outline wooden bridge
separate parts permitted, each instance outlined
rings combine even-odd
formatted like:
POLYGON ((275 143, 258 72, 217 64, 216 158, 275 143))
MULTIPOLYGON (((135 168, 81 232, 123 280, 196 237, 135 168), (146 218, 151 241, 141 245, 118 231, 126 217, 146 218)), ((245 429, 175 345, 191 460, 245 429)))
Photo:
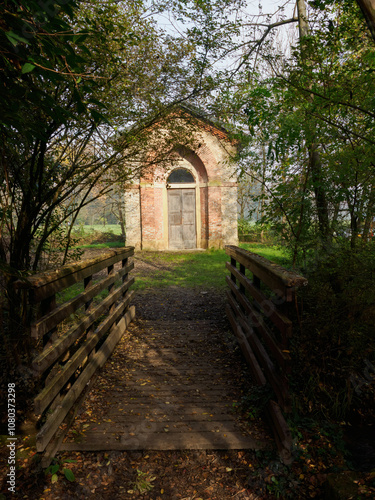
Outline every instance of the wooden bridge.
POLYGON ((42 387, 34 402, 40 425, 36 439, 37 451, 43 454, 42 464, 47 467, 57 450, 87 450, 258 449, 268 444, 259 430, 234 411, 244 394, 236 374, 242 362, 233 346, 238 342, 250 365, 254 382, 261 386, 270 386, 275 397, 267 403, 267 413, 284 462, 290 461, 291 437, 282 412, 289 412, 290 404, 287 382, 289 359, 287 342, 292 333, 292 322, 287 318, 288 308, 294 303, 296 288, 307 283, 304 279, 238 247, 226 247, 231 260, 226 264, 230 272, 227 313, 236 336, 237 342, 214 319, 170 320, 143 317, 135 321, 135 307, 131 304, 133 279, 129 275, 134 266, 132 260, 134 248, 109 251, 98 258, 63 267, 57 271, 36 276, 16 285, 25 290, 25 300, 29 301, 31 311, 28 321, 30 332, 40 347, 40 353, 34 360, 33 367, 42 387), (72 296, 63 296, 76 287, 72 296))

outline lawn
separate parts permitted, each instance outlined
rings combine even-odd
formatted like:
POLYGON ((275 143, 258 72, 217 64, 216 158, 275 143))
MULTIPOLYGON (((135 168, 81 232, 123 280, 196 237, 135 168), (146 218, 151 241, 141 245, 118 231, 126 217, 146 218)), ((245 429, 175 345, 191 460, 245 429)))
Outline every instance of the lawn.
POLYGON ((121 235, 121 226, 118 224, 107 224, 105 225, 96 224, 92 225, 78 225, 74 226, 74 230, 79 231, 83 230, 85 234, 87 234, 91 232, 102 232, 106 233, 110 232, 116 235, 121 235))
MULTIPOLYGON (((177 286, 184 287, 201 287, 221 289, 225 289, 225 277, 228 273, 225 267, 228 257, 224 250, 207 250, 209 251, 186 252, 137 252, 135 256, 136 276, 136 282, 133 288, 139 290, 148 288, 159 287, 177 286)), ((286 253, 275 247, 269 247, 259 244, 245 244, 240 246, 254 252, 282 265, 286 265, 289 263, 286 253)))

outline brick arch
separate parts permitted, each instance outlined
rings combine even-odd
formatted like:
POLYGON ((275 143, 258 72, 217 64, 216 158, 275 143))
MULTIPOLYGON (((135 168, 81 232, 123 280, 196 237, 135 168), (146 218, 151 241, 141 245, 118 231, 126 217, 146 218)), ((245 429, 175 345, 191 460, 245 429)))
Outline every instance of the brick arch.
POLYGON ((208 181, 207 169, 206 169, 205 165, 199 156, 194 151, 189 148, 185 146, 180 146, 175 148, 175 150, 179 155, 193 166, 198 175, 199 182, 204 183, 208 181))

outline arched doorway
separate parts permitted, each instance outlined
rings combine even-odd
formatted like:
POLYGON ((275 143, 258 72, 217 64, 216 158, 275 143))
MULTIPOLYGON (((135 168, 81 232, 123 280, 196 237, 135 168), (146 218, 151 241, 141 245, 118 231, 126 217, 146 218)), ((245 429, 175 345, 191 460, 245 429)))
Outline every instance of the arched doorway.
POLYGON ((196 205, 195 180, 193 175, 189 170, 182 168, 176 168, 170 174, 167 180, 168 198, 168 223, 169 245, 169 249, 189 249, 196 248, 197 244, 196 227, 196 205))

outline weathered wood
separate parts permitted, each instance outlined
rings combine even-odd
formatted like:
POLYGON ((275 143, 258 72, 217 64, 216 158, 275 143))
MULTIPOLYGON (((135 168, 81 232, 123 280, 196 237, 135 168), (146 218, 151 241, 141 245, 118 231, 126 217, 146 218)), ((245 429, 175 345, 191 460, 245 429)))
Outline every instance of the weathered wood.
MULTIPOLYGON (((288 391, 286 378, 281 374, 277 372, 275 367, 268 355, 264 347, 256 336, 254 331, 248 323, 247 320, 229 291, 227 291, 227 298, 236 316, 237 323, 241 328, 241 332, 245 334, 245 339, 249 344, 253 353, 255 354, 255 358, 262 368, 266 377, 278 399, 279 402, 285 411, 290 411, 291 403, 288 391)), ((247 347, 241 339, 240 345, 242 350, 247 350, 247 347)), ((236 333, 238 336, 238 325, 236 333)))
POLYGON ((264 347, 259 340, 252 329, 244 319, 240 316, 240 324, 252 349, 260 363, 268 380, 278 400, 278 402, 285 412, 291 412, 291 398, 288 391, 288 386, 286 378, 282 373, 278 373, 274 364, 269 357, 264 347))
POLYGON ((238 340, 241 349, 247 361, 248 361, 251 372, 254 379, 257 384, 262 386, 266 384, 266 380, 264 375, 256 358, 253 351, 250 346, 249 342, 247 340, 245 335, 242 330, 241 326, 236 322, 235 317, 232 311, 228 305, 227 308, 227 314, 229 318, 234 332, 238 340))
POLYGON ((98 342, 105 334, 115 321, 120 318, 126 308, 129 304, 133 293, 133 291, 128 294, 125 300, 120 303, 112 313, 97 327, 93 333, 75 353, 68 361, 58 374, 54 377, 44 389, 34 400, 34 409, 37 414, 41 413, 46 409, 56 396, 63 388, 88 355, 95 347, 98 342))
POLYGON ((292 461, 292 456, 291 451, 293 443, 293 439, 288 425, 277 403, 271 400, 267 405, 267 413, 269 417, 271 425, 274 431, 274 434, 280 457, 285 464, 290 464, 292 461))
POLYGON ((256 288, 248 278, 244 276, 236 269, 234 269, 232 265, 227 262, 226 267, 245 288, 256 301, 264 312, 264 313, 272 322, 281 333, 283 337, 283 340, 291 336, 292 330, 292 322, 283 314, 277 310, 275 305, 260 291, 256 288))
POLYGON ((132 450, 221 450, 241 450, 246 449, 259 450, 265 448, 264 444, 249 436, 239 436, 238 432, 233 432, 226 430, 219 434, 209 431, 202 431, 190 432, 191 435, 182 433, 171 433, 161 432, 157 434, 150 435, 146 433, 135 436, 125 436, 121 435, 113 436, 96 436, 96 439, 79 443, 70 442, 62 444, 60 449, 64 451, 108 451, 115 450, 119 451, 132 450))
POLYGON ((134 247, 125 247, 127 248, 116 250, 112 250, 96 258, 65 266, 56 271, 45 273, 28 278, 27 281, 23 280, 19 280, 14 283, 15 288, 29 288, 33 302, 37 303, 62 290, 80 281, 82 281, 87 277, 94 274, 124 258, 134 255, 134 247))
POLYGON ((288 271, 281 266, 266 259, 258 255, 240 248, 228 244, 225 248, 227 254, 241 264, 242 264, 259 278, 276 293, 288 301, 292 301, 295 288, 307 285, 307 279, 292 271, 288 271))
POLYGON ((86 385, 84 389, 70 410, 65 418, 64 422, 64 426, 59 426, 55 434, 47 445, 41 460, 41 465, 43 469, 48 468, 59 449, 77 414, 80 406, 89 392, 97 374, 95 374, 86 385))
POLYGON ((242 306, 251 321, 251 326, 258 331, 270 350, 275 359, 281 366, 284 372, 290 372, 290 358, 289 354, 283 351, 278 344, 271 331, 264 322, 261 316, 252 306, 246 296, 241 293, 239 288, 227 276, 226 278, 227 284, 235 295, 238 301, 242 306))
POLYGON ((40 431, 37 436, 36 448, 38 452, 43 452, 53 436, 84 389, 86 385, 97 369, 103 365, 110 355, 125 331, 128 324, 135 318, 135 309, 132 305, 128 311, 118 324, 113 326, 111 333, 99 350, 93 357, 82 373, 64 398, 61 404, 49 418, 40 431))
POLYGON ((126 267, 121 269, 116 273, 107 277, 98 283, 86 289, 85 286, 85 291, 61 305, 57 307, 51 312, 42 317, 39 321, 31 325, 31 333, 33 337, 38 338, 60 323, 71 314, 84 305, 88 308, 90 305, 93 298, 110 285, 123 276, 131 271, 134 267, 134 263, 132 263, 126 267))
POLYGON ((42 373, 66 351, 75 341, 81 337, 84 333, 96 320, 99 317, 106 312, 110 305, 120 298, 123 293, 128 290, 130 286, 134 283, 134 278, 131 278, 108 296, 94 309, 74 326, 65 334, 56 341, 51 347, 44 351, 34 359, 32 366, 38 373, 42 373))
MULTIPOLYGON (((301 276, 265 259, 260 256, 233 246, 226 246, 226 252, 230 257, 231 263, 227 262, 226 266, 230 273, 226 280, 229 287, 227 294, 228 299, 227 314, 234 332, 237 336, 240 329, 248 342, 254 356, 256 369, 262 367, 264 379, 269 382, 280 404, 286 412, 291 410, 291 400, 285 375, 288 370, 290 358, 286 350, 288 339, 292 333, 292 323, 286 315, 288 308, 296 297, 295 293, 298 287, 307 285, 307 280, 301 276), (264 320, 264 316, 270 319, 275 327, 281 334, 283 349, 278 343, 270 328, 264 320), (260 289, 262 284, 270 288, 276 295, 275 299, 269 300, 260 289), (253 273, 253 281, 245 276, 246 268, 253 273), (266 346, 273 355, 272 361, 266 350, 266 346), (281 374, 276 368, 274 361, 281 367, 281 374), (258 339, 257 332, 265 345, 258 339), (252 297, 252 302, 246 295, 252 297)), ((270 401, 266 408, 281 457, 284 463, 290 463, 292 442, 290 431, 277 402, 270 401)), ((255 368, 254 379, 263 386, 255 368)), ((248 355, 249 363, 254 363, 248 355)))
POLYGON ((233 379, 233 367, 241 361, 238 354, 227 345, 225 332, 219 329, 217 322, 213 324, 204 320, 176 322, 157 320, 148 322, 142 321, 130 328, 130 337, 136 336, 133 343, 121 341, 111 360, 115 366, 123 366, 122 370, 112 370, 108 363, 101 373, 100 388, 96 398, 82 408, 82 418, 77 420, 61 450, 160 449, 258 449, 266 446, 265 433, 251 423, 243 421, 239 413, 233 412, 233 406, 241 399, 241 392, 236 375, 233 379), (102 386, 102 380, 111 380, 107 387, 102 386), (156 346, 149 352, 149 341, 156 346), (164 365, 158 368, 157 359, 164 365), (175 342, 179 347, 175 352, 175 342))

